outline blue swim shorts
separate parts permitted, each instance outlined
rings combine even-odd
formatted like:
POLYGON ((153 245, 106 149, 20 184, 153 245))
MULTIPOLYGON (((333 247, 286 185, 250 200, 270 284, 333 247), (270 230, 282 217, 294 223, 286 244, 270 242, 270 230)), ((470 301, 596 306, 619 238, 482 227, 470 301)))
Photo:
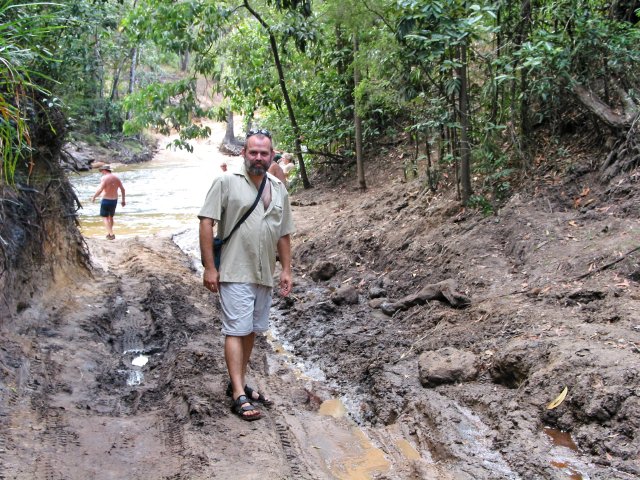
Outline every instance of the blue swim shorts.
POLYGON ((100 209, 100 217, 111 217, 115 215, 115 212, 118 201, 117 199, 102 199, 100 209))

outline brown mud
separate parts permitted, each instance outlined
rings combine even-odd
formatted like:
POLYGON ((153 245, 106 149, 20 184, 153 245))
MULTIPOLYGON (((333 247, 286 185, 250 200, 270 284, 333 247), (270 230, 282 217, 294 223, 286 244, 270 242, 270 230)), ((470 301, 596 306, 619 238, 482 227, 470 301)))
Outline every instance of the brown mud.
POLYGON ((420 181, 404 182, 400 167, 371 168, 368 192, 359 194, 351 182, 318 187, 292 196, 297 229, 293 242, 295 286, 290 298, 276 298, 272 312, 277 338, 259 340, 251 363, 250 382, 277 401, 258 422, 244 422, 230 412, 215 295, 204 289, 191 261, 166 237, 88 241, 94 269, 58 278, 44 296, 34 298, 13 320, 2 322, 0 432, 0 478, 23 479, 229 479, 627 479, 640 477, 640 283, 640 171, 636 171, 605 187, 598 184, 592 171, 551 172, 513 197, 492 217, 461 209, 455 199, 425 191, 420 181), (567 387, 567 396, 555 409, 546 408, 567 387))

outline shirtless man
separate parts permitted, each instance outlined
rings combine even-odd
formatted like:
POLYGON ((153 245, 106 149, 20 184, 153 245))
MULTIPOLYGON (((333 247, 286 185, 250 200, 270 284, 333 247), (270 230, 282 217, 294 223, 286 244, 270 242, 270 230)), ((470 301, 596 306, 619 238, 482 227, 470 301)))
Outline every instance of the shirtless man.
POLYGON ((118 190, 120 190, 122 195, 121 204, 123 208, 125 205, 125 190, 122 183, 118 177, 113 174, 109 165, 103 165, 99 170, 102 175, 100 186, 92 198, 92 203, 102 193, 102 198, 100 210, 100 215, 103 219, 107 232, 106 238, 110 240, 116 239, 113 231, 114 217, 118 199, 118 190))
POLYGON ((281 167, 277 162, 273 161, 270 166, 267 172, 279 179, 282 183, 286 185, 286 177, 281 167))

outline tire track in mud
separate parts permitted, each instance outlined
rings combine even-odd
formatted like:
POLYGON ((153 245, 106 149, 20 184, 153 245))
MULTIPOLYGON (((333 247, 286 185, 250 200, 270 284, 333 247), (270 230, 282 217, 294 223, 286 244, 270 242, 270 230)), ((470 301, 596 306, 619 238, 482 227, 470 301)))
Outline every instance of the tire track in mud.
POLYGON ((270 427, 276 432, 281 448, 291 473, 291 478, 303 480, 314 480, 308 470, 306 463, 302 457, 302 453, 298 444, 294 436, 290 433, 290 428, 284 417, 279 412, 275 411, 268 417, 270 427))
MULTIPOLYGON (((167 277, 153 271, 146 262, 142 263, 137 255, 130 255, 128 260, 121 263, 118 269, 123 279, 122 292, 132 292, 142 272, 148 278, 149 290, 143 303, 148 307, 148 322, 162 323, 163 330, 169 328, 168 320, 171 316, 184 314, 185 306, 175 301, 174 296, 179 295, 174 284, 167 277), (167 291, 167 284, 172 291, 167 291)), ((270 445, 269 449, 279 451, 277 457, 285 461, 288 472, 281 478, 292 478, 304 480, 311 480, 315 478, 309 471, 303 453, 284 416, 275 409, 271 409, 260 422, 260 430, 270 430, 272 434, 264 433, 265 437, 272 437, 278 443, 270 445)), ((210 462, 198 455, 192 456, 184 455, 188 451, 185 436, 185 418, 165 417, 157 419, 156 429, 162 438, 168 454, 181 459, 179 473, 171 478, 190 479, 195 474, 211 468, 210 462)), ((180 417, 193 415, 202 422, 217 424, 215 417, 210 416, 221 414, 210 407, 198 391, 187 390, 181 392, 181 397, 175 396, 174 401, 185 403, 185 405, 172 404, 172 409, 186 412, 180 417)), ((197 371, 182 370, 189 364, 195 364, 193 356, 188 353, 188 335, 184 332, 186 337, 177 339, 187 344, 176 350, 173 360, 174 367, 180 366, 182 375, 199 375, 197 371)), ((128 335, 123 342, 123 351, 135 347, 144 352, 144 339, 139 345, 125 342, 139 338, 139 324, 144 322, 136 322, 137 315, 131 321, 125 314, 126 320, 123 324, 124 334, 128 335)), ((212 477, 225 478, 226 464, 229 459, 225 459, 213 473, 212 477)), ((237 465, 231 460, 228 470, 228 474, 236 474, 237 465)), ((147 250, 149 255, 160 256, 157 251, 147 250)), ((167 373, 171 376, 177 375, 171 367, 167 373)), ((241 422, 234 427, 243 428, 245 422, 241 422)), ((209 364, 212 359, 203 355, 209 364)), ((238 422, 236 418, 230 417, 231 422, 238 422)), ((170 328, 175 328, 174 319, 170 328)), ((219 332, 215 331, 214 335, 218 338, 219 332)), ((281 464, 279 471, 285 470, 281 464)), ((129 305, 127 312, 132 311, 129 305)))
POLYGON ((38 352, 30 363, 28 388, 31 392, 31 405, 42 425, 34 427, 42 430, 39 440, 42 446, 46 446, 35 458, 33 466, 34 478, 42 478, 48 480, 65 480, 69 477, 58 466, 57 457, 72 454, 79 447, 78 434, 71 429, 66 419, 66 415, 63 409, 50 407, 50 396, 64 386, 51 383, 55 378, 59 368, 51 357, 51 347, 47 348, 36 344, 34 350, 38 352))
MULTIPOLYGON (((8 477, 7 476, 5 467, 6 463, 5 459, 5 455, 8 449, 8 442, 4 432, 8 431, 9 424, 6 409, 4 403, 5 390, 0 398, 0 479, 4 479, 8 477)), ((7 397, 11 398, 11 393, 14 393, 9 390, 7 397)))

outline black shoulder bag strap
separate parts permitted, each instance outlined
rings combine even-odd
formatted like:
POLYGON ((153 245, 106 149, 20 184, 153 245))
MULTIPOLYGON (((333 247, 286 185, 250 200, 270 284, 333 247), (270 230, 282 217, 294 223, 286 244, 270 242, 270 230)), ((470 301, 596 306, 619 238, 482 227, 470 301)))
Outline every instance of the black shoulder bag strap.
POLYGON ((263 179, 259 188, 257 196, 252 206, 239 220, 228 235, 222 240, 222 244, 226 243, 231 236, 239 227, 251 214, 257 205, 261 198, 267 179, 267 173, 265 172, 263 179))

